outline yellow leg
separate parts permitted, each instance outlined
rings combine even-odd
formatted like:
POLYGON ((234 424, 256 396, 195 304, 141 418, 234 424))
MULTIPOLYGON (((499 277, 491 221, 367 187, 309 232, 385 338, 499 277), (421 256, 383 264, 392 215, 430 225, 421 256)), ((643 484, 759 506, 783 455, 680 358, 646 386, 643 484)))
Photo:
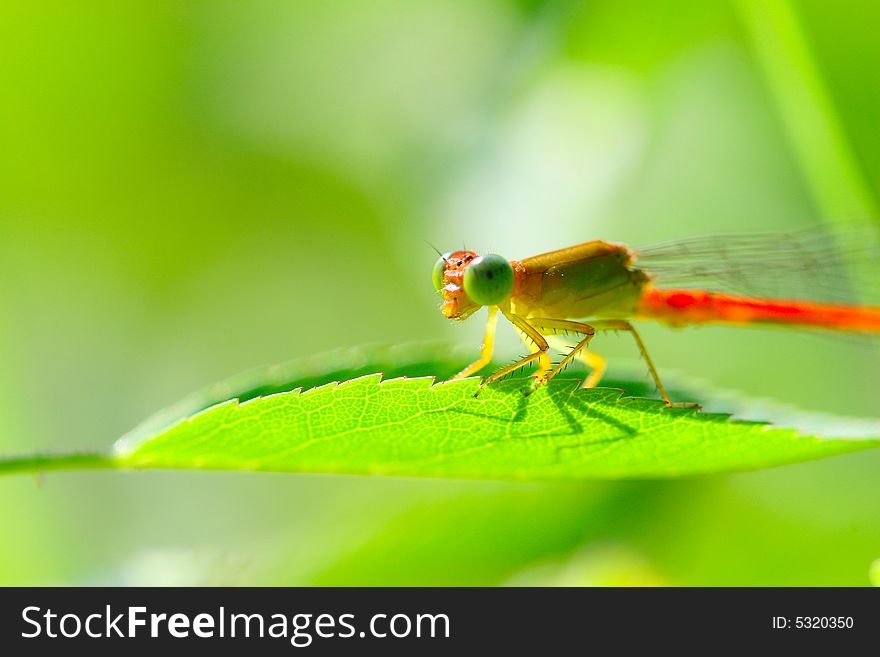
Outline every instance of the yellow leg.
MULTIPOLYGON (((536 371, 532 376, 533 378, 538 379, 542 378, 546 372, 552 368, 552 361, 548 352, 539 353, 538 366, 536 371)), ((521 340, 532 353, 538 353, 539 349, 536 343, 529 338, 526 334, 518 329, 515 329, 521 340)))
POLYGON ((465 378, 474 374, 483 368, 491 361, 494 350, 494 342, 497 324, 497 315, 499 310, 497 306, 489 306, 488 311, 487 324, 479 358, 451 378, 456 379, 465 378))
POLYGON ((537 328, 556 333, 576 333, 584 336, 582 340, 554 367, 548 372, 537 378, 533 387, 537 387, 549 381, 582 353, 595 334, 594 328, 587 324, 566 320, 559 320, 548 318, 533 318, 532 321, 537 328))
POLYGON ((536 360, 542 363, 548 358, 547 353, 549 349, 549 345, 546 340, 537 329, 524 319, 502 309, 503 314, 514 326, 517 331, 531 341, 530 348, 535 349, 532 353, 507 366, 500 369, 484 379, 477 394, 487 385, 524 366, 536 360))
POLYGON ((607 368, 607 362, 605 358, 587 349, 583 349, 578 355, 578 358, 590 368, 590 373, 585 379, 582 386, 584 388, 592 388, 597 386, 601 380, 607 368))
MULTIPOLYGON (((642 357, 647 365, 648 369, 661 397, 667 406, 681 406, 690 407, 697 406, 697 404, 686 402, 672 403, 644 343, 635 328, 626 320, 607 320, 593 323, 596 330, 620 330, 629 332, 633 337, 642 357)), ((604 360, 594 354, 588 356, 600 358, 603 366, 596 377, 596 368, 584 383, 584 387, 593 387, 598 384, 604 369, 604 360)), ((590 363, 585 357, 585 362, 590 363)))
MULTIPOLYGON (((606 369, 606 362, 604 358, 586 349, 597 331, 618 330, 627 331, 632 335, 663 401, 669 406, 698 406, 692 403, 672 403, 641 337, 632 324, 624 320, 602 320, 589 325, 585 323, 547 318, 531 318, 531 322, 501 309, 502 314, 512 323, 523 341, 533 352, 508 366, 502 368, 485 378, 476 394, 480 392, 485 386, 526 365, 537 360, 539 364, 533 388, 548 382, 568 365, 573 359, 580 358, 592 371, 582 384, 585 389, 598 385, 606 369), (585 336, 554 368, 549 358, 549 345, 542 333, 575 333, 585 336)), ((463 378, 474 374, 490 362, 492 357, 499 307, 490 307, 486 331, 479 359, 454 376, 453 379, 463 378)))
POLYGON ((547 382, 573 360, 592 338, 595 332, 591 326, 577 322, 544 318, 531 319, 531 323, 516 315, 502 310, 503 314, 514 326, 524 343, 528 346, 532 353, 495 372, 484 380, 477 393, 485 386, 536 360, 540 363, 535 376, 534 388, 547 382), (542 333, 541 329, 555 333, 578 333, 586 336, 560 363, 553 367, 548 354, 549 345, 542 333))
MULTIPOLYGON (((601 380, 607 368, 607 362, 605 358, 585 347, 577 353, 577 359, 584 363, 589 370, 589 374, 585 379, 582 385, 583 388, 589 388, 596 387, 601 380)), ((554 343, 551 338, 551 344, 556 344, 554 343)), ((561 351, 563 346, 559 346, 561 351)), ((571 345, 564 345, 569 347, 571 345)))

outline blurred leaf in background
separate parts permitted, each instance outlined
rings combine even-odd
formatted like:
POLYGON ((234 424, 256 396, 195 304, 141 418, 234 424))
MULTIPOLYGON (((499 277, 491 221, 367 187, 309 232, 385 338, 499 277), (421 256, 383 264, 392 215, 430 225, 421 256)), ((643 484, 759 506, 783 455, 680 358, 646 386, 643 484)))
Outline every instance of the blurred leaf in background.
MULTIPOLYGON (((560 2, 481 0, 282 2, 12 2, 0 4, 0 451, 6 452, 85 448, 109 443, 150 414, 196 389, 248 367, 356 343, 442 339, 479 346, 480 321, 450 327, 438 313, 428 274, 435 257, 425 240, 445 250, 465 244, 519 257, 597 237, 642 244, 699 233, 794 227, 831 219, 825 202, 845 181, 816 183, 779 95, 780 75, 768 74, 759 26, 774 24, 756 5, 722 2, 560 2)), ((87 473, 0 481, 5 541, 0 544, 0 580, 4 583, 544 583, 629 581, 702 584, 867 584, 870 565, 879 557, 877 455, 866 453, 766 472, 673 483, 548 486, 213 473, 87 473)), ((779 332, 717 328, 681 331, 646 326, 645 336, 661 368, 683 371, 715 384, 839 414, 876 416, 880 361, 871 347, 779 332)), ((788 2, 848 157, 868 197, 876 199, 879 178, 877 6, 865 0, 788 2)), ((602 337, 601 352, 632 359, 628 341, 602 337)))

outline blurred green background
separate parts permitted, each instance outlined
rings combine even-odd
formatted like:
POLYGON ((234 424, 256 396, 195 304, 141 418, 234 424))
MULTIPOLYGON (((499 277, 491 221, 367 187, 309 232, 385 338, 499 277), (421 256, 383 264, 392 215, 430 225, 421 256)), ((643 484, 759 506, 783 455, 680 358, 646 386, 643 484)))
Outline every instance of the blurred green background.
MULTIPOLYGON (((248 368, 351 344, 439 339, 480 346, 481 320, 453 326, 439 315, 429 274, 436 256, 425 241, 447 251, 462 245, 520 257, 598 237, 640 244, 695 234, 794 227, 873 214, 880 185, 880 56, 877 3, 851 0, 780 3, 686 1, 560 2, 490 0, 175 2, 11 2, 0 6, 0 453, 104 447, 148 415, 202 386, 248 368)), ((872 562, 880 557, 880 453, 868 453, 754 473, 676 482, 550 485, 231 473, 90 472, 0 479, 0 581, 4 584, 503 584, 867 585, 872 562)), ((820 411, 877 417, 880 358, 871 346, 772 331, 713 328, 678 331, 646 325, 644 335, 661 370, 820 411)), ((601 352, 625 360, 635 357, 629 340, 602 336, 601 352)))

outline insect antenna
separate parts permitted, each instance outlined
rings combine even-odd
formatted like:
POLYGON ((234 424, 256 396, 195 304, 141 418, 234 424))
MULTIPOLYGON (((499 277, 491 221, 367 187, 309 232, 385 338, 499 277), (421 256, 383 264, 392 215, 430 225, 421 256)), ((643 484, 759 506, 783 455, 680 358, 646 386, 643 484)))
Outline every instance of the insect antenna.
POLYGON ((448 260, 445 258, 443 253, 435 246, 432 243, 425 240, 425 242, 431 249, 435 251, 440 258, 444 260, 444 262, 448 264, 448 260))

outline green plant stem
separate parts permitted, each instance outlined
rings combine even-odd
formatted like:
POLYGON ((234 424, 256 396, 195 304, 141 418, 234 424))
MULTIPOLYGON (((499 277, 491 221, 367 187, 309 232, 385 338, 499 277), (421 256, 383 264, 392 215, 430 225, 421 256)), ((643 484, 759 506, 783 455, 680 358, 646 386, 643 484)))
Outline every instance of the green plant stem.
POLYGON ((103 469, 116 468, 120 466, 119 462, 114 457, 100 453, 72 453, 68 454, 44 455, 30 455, 0 459, 0 475, 23 474, 28 473, 37 474, 41 472, 63 470, 103 469))
POLYGON ((859 165, 812 52, 797 14, 790 1, 739 0, 738 5, 745 27, 753 42, 757 59, 764 72, 799 165, 811 191, 827 221, 850 221, 854 219, 878 218, 877 203, 859 165))

